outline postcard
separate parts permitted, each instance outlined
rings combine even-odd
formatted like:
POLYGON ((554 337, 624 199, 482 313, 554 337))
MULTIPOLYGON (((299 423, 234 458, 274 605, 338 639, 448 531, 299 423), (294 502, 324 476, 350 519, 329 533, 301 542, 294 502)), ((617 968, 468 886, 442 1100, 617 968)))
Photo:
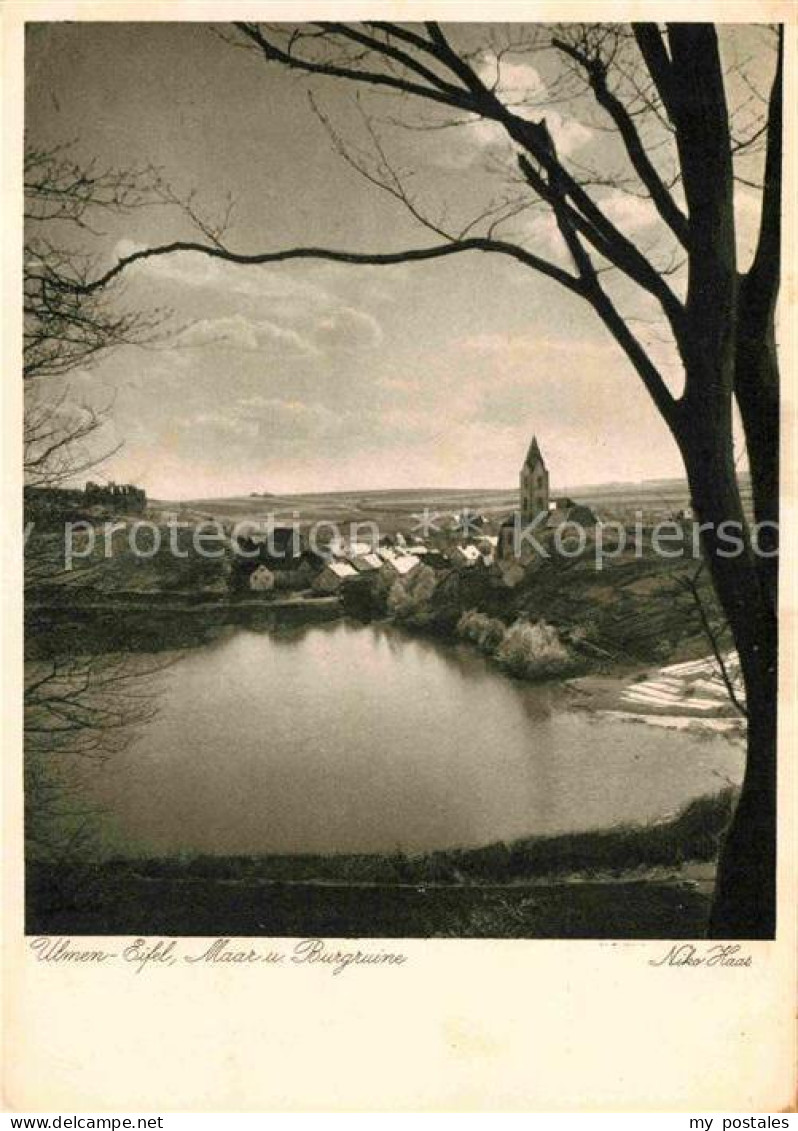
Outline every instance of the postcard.
POLYGON ((793 1111, 795 1090, 794 533, 796 20, 789 3, 424 4, 8 4, 4 12, 5 582, 7 1109, 14 1111, 793 1111))

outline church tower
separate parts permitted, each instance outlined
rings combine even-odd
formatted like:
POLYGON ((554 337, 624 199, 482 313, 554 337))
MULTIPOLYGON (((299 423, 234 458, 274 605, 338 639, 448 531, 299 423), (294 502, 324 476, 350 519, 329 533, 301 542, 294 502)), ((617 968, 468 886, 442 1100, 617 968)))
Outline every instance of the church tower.
POLYGON ((523 466, 520 473, 520 508, 523 520, 527 522, 533 521, 540 512, 548 513, 549 505, 549 476, 536 437, 533 437, 523 466))

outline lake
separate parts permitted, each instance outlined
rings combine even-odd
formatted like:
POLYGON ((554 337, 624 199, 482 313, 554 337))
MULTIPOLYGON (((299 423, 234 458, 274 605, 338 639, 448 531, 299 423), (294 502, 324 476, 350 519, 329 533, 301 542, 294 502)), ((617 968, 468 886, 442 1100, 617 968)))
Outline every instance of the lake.
POLYGON ((692 798, 741 780, 743 746, 720 737, 677 733, 573 710, 566 692, 554 686, 525 685, 507 678, 466 646, 447 647, 382 625, 364 626, 338 621, 308 626, 224 629, 209 643, 188 650, 175 665, 160 674, 159 712, 137 732, 127 749, 86 772, 84 790, 100 809, 103 850, 126 855, 193 853, 227 854, 421 851, 652 820, 673 813, 692 798))

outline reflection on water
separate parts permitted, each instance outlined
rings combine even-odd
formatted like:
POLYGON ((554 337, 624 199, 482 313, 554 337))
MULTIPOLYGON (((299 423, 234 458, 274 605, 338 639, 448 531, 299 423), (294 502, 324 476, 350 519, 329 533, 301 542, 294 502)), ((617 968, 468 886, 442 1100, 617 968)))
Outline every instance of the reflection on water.
POLYGON ((159 711, 124 752, 87 776, 87 790, 101 809, 106 850, 133 854, 403 851, 474 845, 531 834, 581 830, 665 816, 693 797, 740 779, 743 749, 720 738, 702 739, 568 711, 554 688, 525 686, 501 676, 473 652, 403 635, 383 626, 355 626, 341 622, 261 632, 242 628, 227 629, 199 648, 186 651, 180 664, 163 674, 166 691, 159 711))

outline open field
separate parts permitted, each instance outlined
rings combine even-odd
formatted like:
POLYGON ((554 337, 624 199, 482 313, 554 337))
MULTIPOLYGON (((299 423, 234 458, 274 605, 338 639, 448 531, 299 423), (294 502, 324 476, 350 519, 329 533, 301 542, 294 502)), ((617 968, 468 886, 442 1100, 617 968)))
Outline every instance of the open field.
MULTIPOLYGON (((276 520, 286 522, 298 521, 302 526, 324 520, 337 523, 376 522, 383 533, 410 532, 424 509, 448 516, 467 509, 484 516, 493 527, 518 507, 518 488, 505 489, 430 489, 364 490, 341 492, 211 498, 178 501, 152 500, 150 506, 158 514, 175 515, 184 520, 200 518, 215 519, 223 522, 276 520)), ((607 520, 633 522, 639 510, 647 522, 665 519, 689 506, 690 498, 686 480, 666 479, 626 483, 612 483, 571 488, 554 486, 551 493, 553 498, 566 496, 589 505, 607 520)), ((744 507, 750 505, 750 482, 744 476, 741 483, 744 507)))
POLYGON ((425 508, 444 514, 457 513, 467 508, 479 512, 489 518, 499 520, 512 510, 517 501, 517 491, 419 490, 385 490, 256 497, 242 497, 191 500, 177 503, 152 501, 150 508, 164 514, 171 513, 186 521, 201 517, 230 523, 247 521, 260 522, 273 518, 279 522, 291 523, 297 521, 303 526, 322 521, 333 522, 339 525, 372 522, 378 525, 381 533, 392 534, 411 531, 425 508))

